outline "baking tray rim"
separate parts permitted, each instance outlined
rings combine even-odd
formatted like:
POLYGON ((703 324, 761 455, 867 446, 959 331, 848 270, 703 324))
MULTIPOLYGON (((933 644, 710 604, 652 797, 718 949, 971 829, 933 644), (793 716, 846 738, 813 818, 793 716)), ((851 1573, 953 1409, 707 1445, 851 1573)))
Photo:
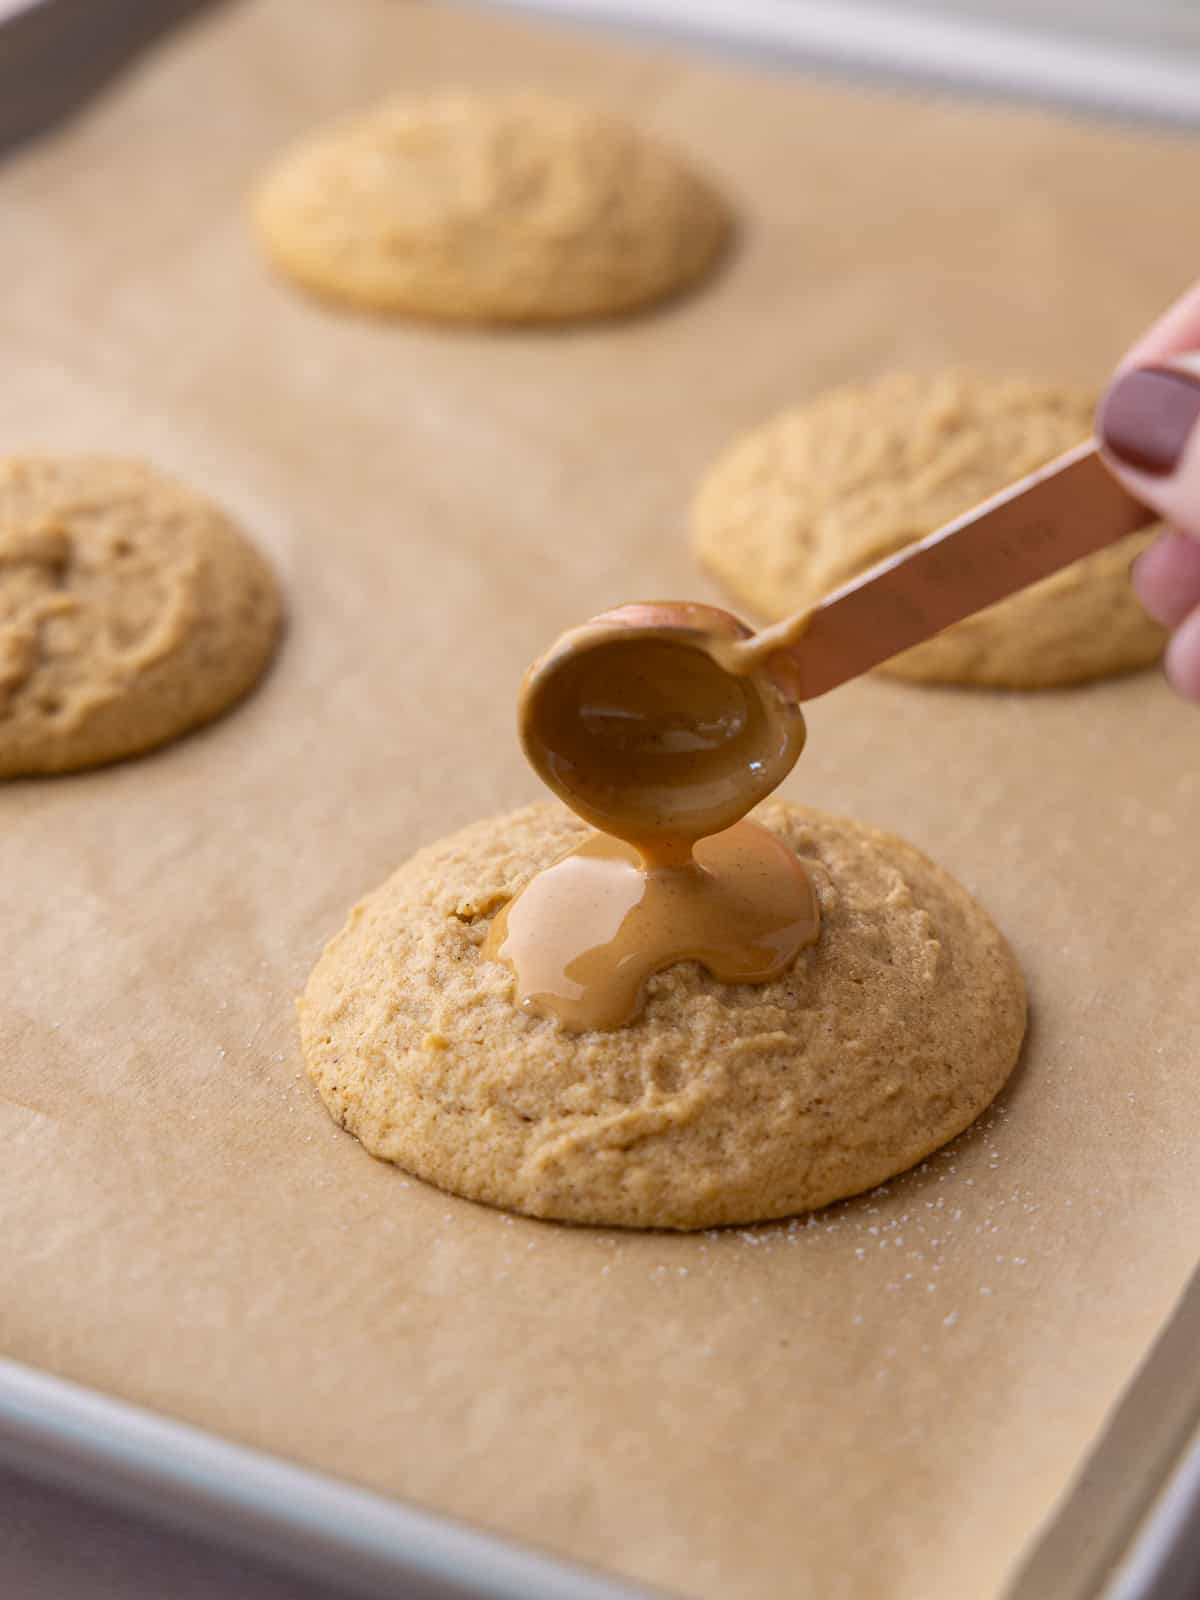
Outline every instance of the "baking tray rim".
POLYGON ((49 1482, 225 1547, 237 1547, 313 1581, 324 1579, 360 1596, 395 1596, 399 1580, 413 1600, 448 1600, 469 1595, 494 1600, 636 1600, 652 1592, 398 1499, 393 1499, 12 1360, 0 1357, 0 1463, 38 1480, 49 1482))

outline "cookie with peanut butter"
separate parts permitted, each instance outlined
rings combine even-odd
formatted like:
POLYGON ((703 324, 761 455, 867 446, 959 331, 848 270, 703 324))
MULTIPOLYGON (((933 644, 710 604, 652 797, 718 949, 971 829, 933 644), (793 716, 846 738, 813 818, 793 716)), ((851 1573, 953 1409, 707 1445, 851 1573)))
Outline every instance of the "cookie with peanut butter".
POLYGON ((719 256, 730 234, 730 212, 714 188, 668 148, 624 122, 580 104, 532 92, 446 93, 418 99, 400 96, 314 132, 283 153, 257 186, 250 202, 254 229, 265 254, 280 271, 313 293, 362 309, 441 320, 508 323, 551 323, 623 313, 680 291, 702 276, 719 256))
POLYGON ((820 897, 821 934, 784 975, 761 984, 721 984, 696 962, 682 962, 651 976, 636 1020, 608 1031, 572 1032, 514 1005, 512 970, 481 953, 493 919, 534 875, 580 842, 588 830, 566 810, 548 803, 480 822, 418 853, 358 906, 320 957, 299 1006, 307 1067, 332 1116, 376 1155, 456 1194, 531 1215, 581 1223, 684 1230, 784 1216, 858 1193, 911 1166, 965 1128, 997 1094, 1017 1061, 1025 1025, 1024 986, 1012 953, 987 915, 955 880, 903 841, 860 824, 770 800, 753 814, 801 860, 820 897))
POLYGON ((84 455, 30 455, 0 460, 0 777, 54 773, 96 766, 151 749, 213 718, 250 690, 268 663, 279 633, 281 609, 277 585, 265 561, 219 508, 139 462, 84 455))
MULTIPOLYGON (((730 446, 709 470, 693 503, 692 545, 700 561, 754 614, 773 620, 805 608, 872 565, 914 542, 1084 439, 1090 431, 1095 397, 1083 390, 951 374, 890 376, 841 388, 769 421, 730 446)), ((1026 689, 1072 684, 1146 666, 1159 658, 1166 635, 1142 610, 1127 579, 1131 562, 1155 535, 1136 533, 965 620, 883 665, 881 672, 916 680, 1026 689)))

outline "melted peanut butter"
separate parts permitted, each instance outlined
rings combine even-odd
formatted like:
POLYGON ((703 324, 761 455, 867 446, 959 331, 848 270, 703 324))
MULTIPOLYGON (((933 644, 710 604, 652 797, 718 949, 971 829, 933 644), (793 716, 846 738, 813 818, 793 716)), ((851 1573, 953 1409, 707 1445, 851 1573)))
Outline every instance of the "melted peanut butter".
POLYGON ((780 975, 819 934, 819 911, 811 883, 796 857, 765 829, 740 819, 787 775, 804 746, 804 721, 788 680, 786 658, 760 651, 744 625, 717 608, 683 604, 630 605, 565 634, 526 676, 518 712, 522 742, 535 771, 598 833, 532 879, 495 919, 481 953, 514 969, 518 1004, 571 1030, 619 1027, 637 1015, 646 978, 681 960, 697 960, 722 981, 760 983, 780 975))
POLYGON ((818 934, 819 914, 813 887, 795 855, 764 827, 743 820, 723 832, 698 840, 691 860, 681 865, 647 867, 633 845, 599 832, 536 877, 494 920, 484 952, 489 958, 513 963, 519 978, 519 1005, 532 1012, 554 1017, 568 1030, 616 1027, 633 1019, 639 1009, 645 979, 680 960, 697 960, 721 981, 760 983, 780 975, 818 934))

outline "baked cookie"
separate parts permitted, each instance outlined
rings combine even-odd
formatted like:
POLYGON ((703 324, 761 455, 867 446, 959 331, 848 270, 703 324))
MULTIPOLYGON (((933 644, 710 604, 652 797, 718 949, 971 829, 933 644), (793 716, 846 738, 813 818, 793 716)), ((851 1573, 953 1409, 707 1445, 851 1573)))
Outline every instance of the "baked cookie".
POLYGON ((153 748, 215 717, 252 687, 271 656, 279 632, 281 607, 276 583, 263 560, 219 509, 140 463, 97 456, 47 455, 0 458, 0 777, 61 772, 103 764, 153 748))
POLYGON ((533 93, 459 94, 415 99, 400 97, 316 132, 287 151, 267 173, 252 196, 251 215, 261 245, 276 267, 312 291, 366 310, 475 322, 553 322, 621 313, 681 290, 706 272, 731 233, 729 213, 716 192, 669 151, 627 125, 593 109, 533 93))
MULTIPOLYGON (((1084 391, 1013 381, 991 382, 961 374, 895 375, 830 392, 807 406, 785 413, 734 443, 707 473, 693 505, 692 538, 697 557, 741 602, 771 621, 803 609, 877 561, 915 541, 1088 436, 1095 398, 1084 391)), ((1166 633, 1141 610, 1127 578, 1132 560, 1155 536, 1150 532, 1132 535, 969 618, 883 665, 881 671, 911 679, 1026 689, 1066 685, 1145 666, 1160 656, 1166 633)))
POLYGON ((821 904, 822 935, 784 978, 758 986, 720 984, 695 962, 676 965, 649 979, 644 1010, 632 1024, 610 1032, 571 1033, 513 1007, 510 969, 479 957, 491 917, 532 875, 577 843, 586 830, 567 810, 547 803, 478 823, 418 853, 358 907, 319 959, 299 1006, 307 1067, 333 1116, 373 1153, 457 1194, 536 1216, 614 1226, 690 1229, 790 1215, 862 1191, 913 1165, 966 1127, 995 1096, 1016 1063, 1026 1022, 1023 980, 1004 939, 962 887, 908 844, 864 826, 772 800, 754 814, 797 852, 814 878, 821 904))

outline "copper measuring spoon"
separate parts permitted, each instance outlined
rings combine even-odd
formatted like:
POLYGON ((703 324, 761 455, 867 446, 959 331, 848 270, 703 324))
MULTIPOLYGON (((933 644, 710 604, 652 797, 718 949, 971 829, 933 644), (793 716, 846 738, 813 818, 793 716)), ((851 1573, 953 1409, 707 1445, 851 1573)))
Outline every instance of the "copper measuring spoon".
POLYGON ((525 676, 518 724, 525 753, 538 775, 582 817, 604 831, 626 839, 697 839, 731 824, 784 779, 804 747, 802 705, 949 626, 1154 521, 1156 515, 1131 497, 1103 465, 1094 442, 1082 444, 913 545, 838 588, 810 610, 755 633, 724 609, 683 602, 634 603, 606 613, 563 635, 525 676))

